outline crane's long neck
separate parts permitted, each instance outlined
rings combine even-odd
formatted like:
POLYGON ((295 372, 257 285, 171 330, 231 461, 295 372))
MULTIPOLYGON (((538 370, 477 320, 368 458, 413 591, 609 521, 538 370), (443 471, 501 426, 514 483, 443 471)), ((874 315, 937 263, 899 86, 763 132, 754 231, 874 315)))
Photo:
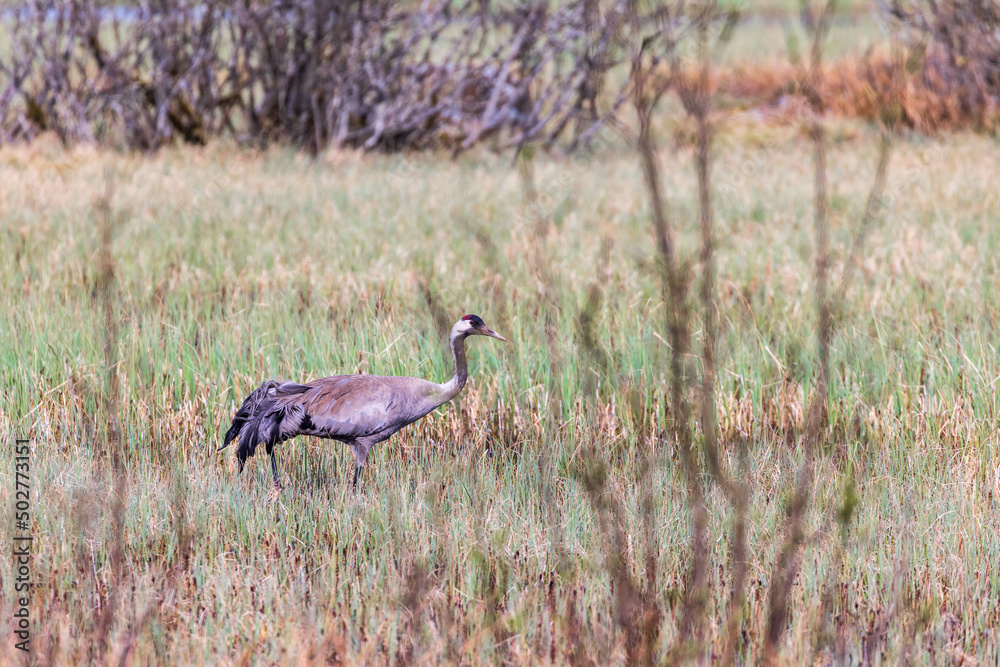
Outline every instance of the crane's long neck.
POLYGON ((448 401, 455 397, 462 389, 466 384, 468 377, 468 372, 465 349, 466 334, 452 331, 450 338, 450 342, 455 364, 455 368, 453 378, 444 385, 445 393, 444 402, 448 401))

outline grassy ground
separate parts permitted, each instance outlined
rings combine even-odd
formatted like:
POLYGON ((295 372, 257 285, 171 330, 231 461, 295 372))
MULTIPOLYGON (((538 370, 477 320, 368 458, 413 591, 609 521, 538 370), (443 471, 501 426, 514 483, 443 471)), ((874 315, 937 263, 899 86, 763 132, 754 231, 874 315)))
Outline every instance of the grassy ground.
MULTIPOLYGON (((636 480, 665 420, 666 331, 648 219, 636 158, 611 141, 590 159, 532 161, 546 229, 524 205, 520 177, 506 157, 369 157, 335 152, 316 162, 282 149, 254 155, 226 148, 180 149, 148 157, 67 151, 44 141, 0 152, 0 434, 32 438, 33 641, 41 659, 69 665, 98 655, 100 616, 121 589, 107 650, 143 663, 370 661, 563 663, 588 653, 600 664, 624 660, 606 565, 610 547, 578 475, 592 455, 607 465, 607 492, 621 503, 625 563, 637 574, 646 555, 636 480), (238 401, 265 378, 307 379, 340 372, 409 374, 444 380, 451 371, 439 333, 464 312, 476 312, 512 342, 471 341, 471 383, 461 400, 376 447, 356 496, 349 491, 350 456, 344 445, 301 437, 278 452, 286 491, 272 495, 266 458, 258 458, 238 477, 231 452, 213 453, 238 401), (115 536, 101 414, 104 327, 97 287, 96 199, 112 181, 122 423, 128 473, 123 536, 115 536), (118 589, 109 574, 108 544, 120 544, 127 578, 118 589)), ((994 140, 958 135, 941 142, 912 137, 897 148, 888 182, 891 201, 847 296, 834 344, 829 418, 782 660, 793 665, 846 652, 853 661, 906 656, 922 665, 971 658, 993 665, 1000 657, 1000 578, 997 315, 1000 166, 994 140), (859 504, 843 535, 836 517, 853 482, 859 504)), ((814 371, 810 162, 807 144, 794 130, 734 123, 716 142, 715 182, 719 264, 719 414, 727 464, 751 489, 749 582, 743 649, 749 662, 759 657, 786 496, 802 454, 797 439, 814 371)), ((681 463, 669 441, 662 442, 652 468, 658 600, 664 613, 657 645, 661 659, 675 638, 689 531, 681 463)), ((848 124, 834 126, 830 162, 835 279, 874 170, 874 138, 848 124)), ((666 187, 685 254, 694 250, 694 183, 688 147, 674 144, 664 151, 666 187)), ((708 614, 719 619, 725 605, 732 507, 709 485, 712 575, 708 614)), ((4 508, 12 504, 13 450, 4 447, 0 477, 4 508)), ((1 622, 9 638, 11 562, 4 558, 1 622)), ((0 539, 9 545, 14 527, 4 519, 0 539)), ((4 662, 15 659, 11 641, 4 640, 4 662)), ((713 624, 707 653, 724 630, 713 624)))

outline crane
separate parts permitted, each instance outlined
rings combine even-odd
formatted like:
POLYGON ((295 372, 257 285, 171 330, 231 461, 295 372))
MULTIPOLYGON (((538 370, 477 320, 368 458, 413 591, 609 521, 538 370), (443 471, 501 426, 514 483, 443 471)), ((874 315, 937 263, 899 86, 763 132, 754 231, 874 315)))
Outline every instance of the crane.
POLYGON ((236 453, 240 472, 259 444, 264 443, 270 459, 275 487, 281 489, 274 450, 275 445, 298 435, 308 435, 341 441, 351 447, 356 464, 352 485, 356 490, 359 473, 371 448, 458 395, 468 380, 465 340, 469 336, 482 335, 506 341, 504 337, 489 328, 478 315, 467 314, 452 326, 449 339, 454 361, 454 375, 448 382, 440 384, 419 378, 401 376, 335 375, 303 384, 268 380, 245 399, 235 415, 219 452, 238 438, 236 453))

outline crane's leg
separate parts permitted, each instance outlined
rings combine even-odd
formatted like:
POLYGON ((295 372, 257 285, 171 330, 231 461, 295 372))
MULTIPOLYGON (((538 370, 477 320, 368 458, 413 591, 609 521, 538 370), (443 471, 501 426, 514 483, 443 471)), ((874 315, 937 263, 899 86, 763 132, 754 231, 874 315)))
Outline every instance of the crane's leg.
POLYGON ((274 484, 276 489, 279 490, 281 489, 275 455, 273 449, 270 455, 274 484))
POLYGON ((355 469, 355 474, 354 472, 353 480, 352 489, 356 492, 359 475, 361 469, 361 465, 357 465, 355 469))

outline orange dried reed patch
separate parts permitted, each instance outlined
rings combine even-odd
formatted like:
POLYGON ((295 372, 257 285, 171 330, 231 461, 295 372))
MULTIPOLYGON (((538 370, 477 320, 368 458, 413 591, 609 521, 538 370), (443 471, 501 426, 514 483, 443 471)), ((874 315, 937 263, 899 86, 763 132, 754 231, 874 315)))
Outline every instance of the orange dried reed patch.
MULTIPOLYGON (((874 51, 862 57, 845 57, 823 66, 808 84, 815 92, 825 113, 873 121, 882 120, 891 124, 930 133, 941 131, 967 129, 990 131, 1000 126, 1000 90, 991 91, 976 83, 974 77, 952 76, 944 54, 930 48, 924 58, 909 57, 896 60, 888 51, 874 51)), ((751 63, 714 70, 711 82, 717 108, 732 110, 757 110, 776 122, 796 121, 809 112, 810 105, 803 93, 808 75, 808 67, 789 63, 772 62, 768 63, 751 63)), ((684 74, 693 81, 696 73, 691 71, 684 74)))

